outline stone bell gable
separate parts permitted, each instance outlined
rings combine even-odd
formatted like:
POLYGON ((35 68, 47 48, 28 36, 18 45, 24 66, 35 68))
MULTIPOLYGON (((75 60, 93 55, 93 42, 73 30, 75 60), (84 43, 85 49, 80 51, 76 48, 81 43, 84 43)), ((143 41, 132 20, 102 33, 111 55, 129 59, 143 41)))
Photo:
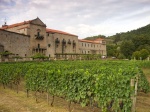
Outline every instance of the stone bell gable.
POLYGON ((46 27, 46 23, 45 25, 37 16, 37 18, 31 21, 30 24, 38 25, 41 26, 46 27))

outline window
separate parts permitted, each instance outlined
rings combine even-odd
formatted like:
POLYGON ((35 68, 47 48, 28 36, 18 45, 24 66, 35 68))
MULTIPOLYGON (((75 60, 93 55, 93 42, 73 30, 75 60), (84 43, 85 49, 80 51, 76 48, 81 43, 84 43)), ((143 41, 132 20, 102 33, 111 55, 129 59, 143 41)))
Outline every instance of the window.
POLYGON ((82 45, 83 47, 83 42, 82 45))
POLYGON ((86 48, 86 44, 85 42, 85 46, 86 48))
POLYGON ((52 44, 48 44, 48 47, 52 46, 50 45, 52 44))
POLYGON ((40 48, 40 44, 38 44, 38 48, 40 48))
POLYGON ((38 29, 37 30, 37 35, 39 38, 40 35, 40 31, 42 30, 38 29))

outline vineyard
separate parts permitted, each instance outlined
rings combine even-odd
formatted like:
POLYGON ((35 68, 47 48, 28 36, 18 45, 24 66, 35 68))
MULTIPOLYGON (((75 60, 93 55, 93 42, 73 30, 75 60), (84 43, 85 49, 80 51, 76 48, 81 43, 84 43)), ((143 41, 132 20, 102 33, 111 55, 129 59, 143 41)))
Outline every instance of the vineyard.
POLYGON ((150 62, 146 62, 122 61, 53 61, 49 62, 33 62, 11 63, 0 63, 0 83, 3 88, 10 87, 10 88, 15 86, 17 94, 19 91, 18 87, 21 81, 25 81, 25 86, 27 98, 31 92, 35 94, 36 101, 38 100, 37 93, 46 93, 47 97, 47 101, 49 105, 54 106, 55 97, 59 97, 64 99, 69 102, 68 107, 69 112, 71 112, 71 106, 72 102, 79 104, 83 107, 88 105, 91 109, 91 111, 94 111, 94 107, 100 108, 102 112, 126 112, 135 111, 135 106, 137 91, 141 91, 146 93, 149 92, 150 88, 149 84, 141 68, 142 67, 150 66, 150 62), (53 96, 50 102, 49 95, 53 96))

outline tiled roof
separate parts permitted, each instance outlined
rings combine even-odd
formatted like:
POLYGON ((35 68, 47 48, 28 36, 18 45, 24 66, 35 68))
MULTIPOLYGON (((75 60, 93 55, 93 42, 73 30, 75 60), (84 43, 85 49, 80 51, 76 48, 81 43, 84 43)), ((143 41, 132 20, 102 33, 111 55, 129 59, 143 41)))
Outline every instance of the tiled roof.
POLYGON ((57 30, 52 29, 48 29, 47 27, 46 32, 49 33, 47 32, 52 33, 56 33, 68 35, 74 36, 78 36, 76 35, 65 32, 57 30))
POLYGON ((102 38, 98 38, 93 41, 100 41, 105 39, 102 38))
MULTIPOLYGON (((7 29, 19 26, 31 23, 33 20, 28 20, 30 21, 26 21, 14 24, 5 26, 0 28, 1 29, 7 29)), ((52 29, 48 29, 47 27, 46 32, 54 33, 65 34, 65 35, 78 36, 76 35, 65 32, 57 30, 52 29)), ((25 28, 27 28, 27 26, 23 27, 18 29, 19 30, 25 28)))
POLYGON ((30 21, 26 21, 14 24, 2 27, 0 28, 2 29, 6 29, 15 27, 27 24, 28 24, 33 20, 28 20, 30 21))
POLYGON ((89 40, 79 39, 80 43, 81 42, 94 43, 99 44, 99 41, 89 40))
POLYGON ((25 27, 22 27, 16 30, 25 29, 23 28, 28 28, 28 26, 23 26, 25 27))
POLYGON ((22 35, 30 37, 30 35, 21 34, 16 32, 9 31, 4 29, 0 29, 0 30, 5 32, 14 33, 20 35, 22 35))

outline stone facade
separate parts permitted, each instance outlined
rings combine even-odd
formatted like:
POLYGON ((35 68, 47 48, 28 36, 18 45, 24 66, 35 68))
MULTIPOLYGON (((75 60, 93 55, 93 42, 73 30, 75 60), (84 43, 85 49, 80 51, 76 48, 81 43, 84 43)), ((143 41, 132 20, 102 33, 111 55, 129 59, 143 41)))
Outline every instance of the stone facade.
POLYGON ((4 46, 0 44, 0 52, 4 52, 4 46))
POLYGON ((106 50, 106 41, 103 39, 100 38, 98 39, 90 41, 92 40, 79 40, 79 49, 81 54, 101 54, 102 56, 106 56, 107 55, 106 50))
POLYGON ((2 49, 9 51, 22 57, 28 56, 29 58, 37 53, 40 53, 45 55, 49 57, 54 57, 58 55, 62 55, 62 58, 64 54, 78 54, 82 53, 89 54, 99 54, 106 55, 106 44, 100 43, 101 42, 105 40, 103 40, 96 42, 89 42, 82 40, 78 40, 78 36, 65 32, 46 28, 46 26, 39 18, 35 18, 37 19, 22 22, 11 25, 3 25, 2 29, 1 27, 0 30, 1 34, 0 35, 0 51, 1 53, 2 49))
POLYGON ((14 54, 14 55, 18 55, 22 57, 30 56, 29 49, 30 44, 29 37, 29 36, 16 33, 8 31, 2 30, 0 30, 0 52, 8 51, 14 54))
POLYGON ((52 57, 56 54, 74 54, 79 53, 78 42, 78 37, 75 35, 69 34, 65 32, 60 32, 57 30, 47 29, 47 38, 48 42, 49 42, 47 46, 48 46, 47 50, 49 51, 47 52, 53 54, 51 55, 52 57))

